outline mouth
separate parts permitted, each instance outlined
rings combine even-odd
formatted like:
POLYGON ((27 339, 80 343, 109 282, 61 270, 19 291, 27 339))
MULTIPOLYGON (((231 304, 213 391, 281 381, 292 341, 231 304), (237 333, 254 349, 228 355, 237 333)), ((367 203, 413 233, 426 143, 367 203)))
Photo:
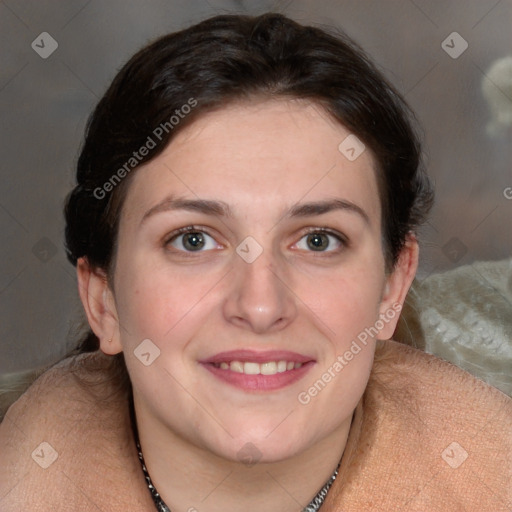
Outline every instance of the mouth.
POLYGON ((214 366, 223 370, 227 370, 248 375, 273 375, 300 368, 303 363, 295 363, 292 361, 280 360, 278 361, 269 361, 261 364, 249 361, 237 361, 214 363, 214 366))
POLYGON ((282 388, 295 382, 304 376, 315 363, 314 359, 304 355, 286 351, 270 351, 262 352, 246 350, 221 353, 199 363, 216 377, 224 382, 247 391, 270 391, 282 388))

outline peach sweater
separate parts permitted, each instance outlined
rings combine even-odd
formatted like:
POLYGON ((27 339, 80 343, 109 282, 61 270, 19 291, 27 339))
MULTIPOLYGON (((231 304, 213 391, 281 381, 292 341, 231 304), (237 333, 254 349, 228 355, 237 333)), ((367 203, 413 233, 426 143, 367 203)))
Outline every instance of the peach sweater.
MULTIPOLYGON (((330 490, 320 512, 379 511, 511 512, 512 508, 512 399, 454 366, 435 357, 393 341, 378 342, 375 362, 368 386, 357 408, 338 476, 330 490)), ((44 374, 9 410, 0 427, 0 512, 37 511, 154 511, 154 506, 147 490, 135 452, 125 402, 91 405, 91 399, 62 365, 44 374)))

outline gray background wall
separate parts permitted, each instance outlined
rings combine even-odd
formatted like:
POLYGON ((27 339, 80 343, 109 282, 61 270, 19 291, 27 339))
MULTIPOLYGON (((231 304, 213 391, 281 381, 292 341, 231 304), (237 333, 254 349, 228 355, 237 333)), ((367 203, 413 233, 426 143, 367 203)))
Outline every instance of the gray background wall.
MULTIPOLYGON (((447 0, 251 1, 206 0, 147 1, 95 0, 51 1, 6 0, 0 1, 0 156, 0 373, 15 371, 52 362, 72 346, 80 315, 74 269, 64 257, 62 203, 73 182, 73 171, 87 117, 120 66, 141 46, 158 36, 219 13, 257 13, 276 9, 302 22, 338 26, 359 42, 369 53, 410 102, 425 130, 428 170, 436 182, 437 202, 429 223, 422 232, 422 258, 419 278, 478 260, 500 260, 512 254, 512 157, 510 124, 506 127, 506 114, 512 110, 512 69, 504 80, 488 70, 494 61, 512 55, 512 0, 447 0), (499 110, 505 120, 502 130, 487 129, 492 115, 481 89, 483 85, 500 105, 499 110), (458 58, 452 58, 441 45, 453 31, 459 33, 469 46, 458 58), (47 36, 37 37, 47 31, 59 47, 45 60, 30 46, 45 37, 45 51, 52 47, 47 36)), ((463 40, 448 38, 444 48, 457 53, 463 48, 463 40)))

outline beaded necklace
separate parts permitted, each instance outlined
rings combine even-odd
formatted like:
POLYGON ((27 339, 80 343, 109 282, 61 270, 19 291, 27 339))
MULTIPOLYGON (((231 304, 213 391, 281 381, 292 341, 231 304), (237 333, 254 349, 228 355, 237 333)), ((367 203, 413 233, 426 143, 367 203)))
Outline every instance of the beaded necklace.
MULTIPOLYGON (((170 508, 165 503, 158 492, 153 483, 150 476, 145 463, 140 444, 133 403, 133 397, 130 404, 131 419, 132 421, 132 427, 139 459, 146 483, 158 512, 171 512, 170 508)), ((332 484, 336 479, 341 461, 329 479, 307 506, 303 510, 302 512, 317 512, 323 503, 332 484)))

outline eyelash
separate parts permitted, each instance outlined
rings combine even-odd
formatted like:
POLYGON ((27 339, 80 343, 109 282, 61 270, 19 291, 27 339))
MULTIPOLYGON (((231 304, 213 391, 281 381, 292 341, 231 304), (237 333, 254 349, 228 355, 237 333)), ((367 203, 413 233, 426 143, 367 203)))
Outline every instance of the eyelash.
POLYGON ((207 228, 203 226, 191 225, 177 229, 171 233, 166 237, 164 242, 164 246, 166 246, 172 242, 177 238, 182 235, 189 233, 194 233, 198 232, 200 233, 204 233, 213 238, 215 238, 209 232, 207 228))
MULTIPOLYGON (((311 227, 303 231, 299 241, 294 244, 295 245, 305 237, 311 234, 323 234, 328 235, 333 237, 340 243, 341 247, 330 251, 317 251, 321 254, 326 254, 330 253, 329 255, 338 253, 349 246, 349 242, 346 236, 336 231, 327 228, 311 227)), ((314 251, 308 251, 311 252, 316 252, 314 251)))
MULTIPOLYGON (((341 248, 329 251, 317 251, 320 253, 337 253, 349 246, 349 242, 345 235, 327 228, 310 227, 305 229, 302 233, 298 241, 293 244, 295 245, 301 241, 305 237, 311 234, 325 234, 333 237, 340 243, 341 248)), ((185 234, 198 232, 206 234, 215 239, 204 226, 190 225, 178 229, 174 231, 165 238, 164 245, 166 247, 172 242, 180 236, 185 234)), ((194 251, 177 251, 179 252, 192 254, 194 251)), ((316 251, 308 251, 312 253, 316 251)), ((202 250, 197 252, 203 252, 202 250)))

